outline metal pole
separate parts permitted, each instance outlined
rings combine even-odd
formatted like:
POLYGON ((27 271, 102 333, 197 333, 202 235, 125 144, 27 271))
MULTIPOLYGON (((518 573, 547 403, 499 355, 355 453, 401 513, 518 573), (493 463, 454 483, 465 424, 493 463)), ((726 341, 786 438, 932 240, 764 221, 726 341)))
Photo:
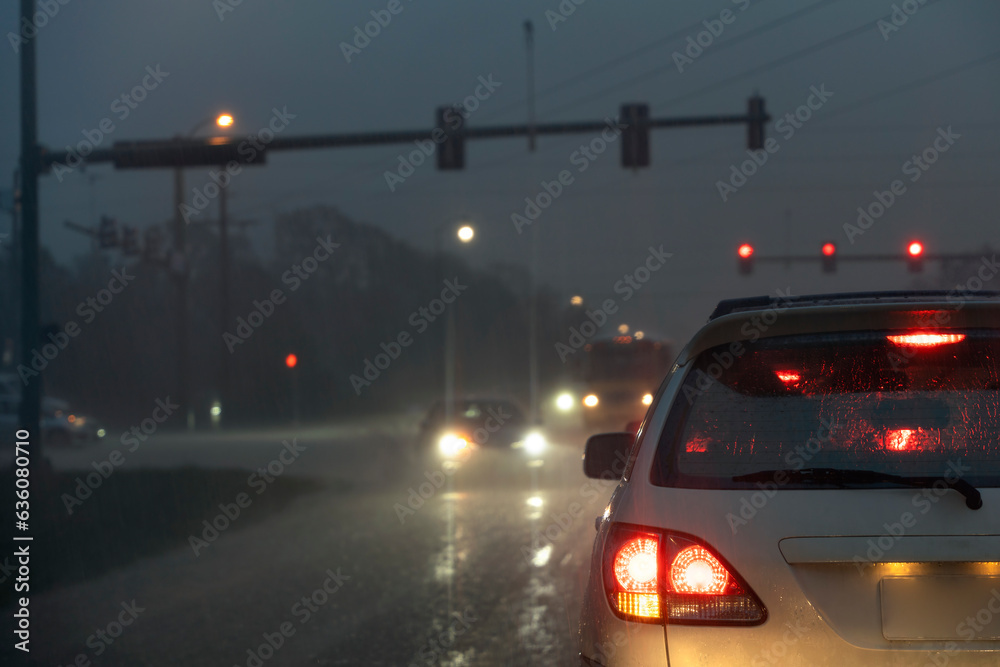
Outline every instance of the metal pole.
POLYGON ((535 88, 533 25, 530 20, 524 23, 527 57, 526 61, 527 73, 526 79, 527 85, 527 104, 528 120, 527 118, 528 131, 529 151, 534 152, 536 144, 535 92, 535 88))
POLYGON ((533 424, 541 423, 538 397, 539 391, 538 342, 537 293, 538 249, 538 225, 531 225, 531 246, 529 310, 529 393, 530 419, 533 424))
POLYGON ((181 212, 181 208, 184 202, 184 182, 183 169, 179 167, 174 169, 174 246, 175 260, 169 264, 177 269, 175 277, 176 285, 176 356, 177 369, 176 384, 177 401, 186 415, 185 422, 186 428, 190 430, 194 427, 194 415, 188 395, 189 386, 188 363, 189 352, 187 343, 188 317, 187 295, 188 279, 186 231, 186 223, 181 212))
MULTIPOLYGON (((32 351, 39 338, 39 282, 38 261, 39 241, 38 228, 39 208, 38 185, 40 161, 37 134, 36 34, 21 42, 20 79, 21 117, 21 226, 20 230, 21 252, 21 286, 20 359, 25 368, 31 368, 32 351)), ((30 465, 37 476, 42 457, 41 424, 41 378, 37 373, 27 378, 19 407, 19 421, 22 428, 28 430, 30 445, 28 449, 30 465)), ((35 0, 21 0, 20 26, 32 25, 36 8, 35 0)))
MULTIPOLYGON (((230 263, 228 233, 227 204, 227 193, 226 188, 220 186, 219 207, 220 241, 220 270, 221 274, 220 283, 221 287, 220 302, 221 332, 226 332, 230 319, 229 295, 230 263)), ((228 353, 220 355, 221 360, 219 396, 219 402, 222 408, 221 424, 225 425, 227 411, 232 407, 225 402, 229 395, 229 378, 230 368, 229 357, 228 353)))

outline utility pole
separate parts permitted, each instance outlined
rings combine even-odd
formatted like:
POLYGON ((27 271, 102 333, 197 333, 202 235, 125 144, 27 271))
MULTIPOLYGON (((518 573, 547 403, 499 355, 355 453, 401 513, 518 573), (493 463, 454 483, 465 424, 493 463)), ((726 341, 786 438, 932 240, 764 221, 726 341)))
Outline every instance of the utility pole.
POLYGON ((188 312, 187 297, 188 279, 186 225, 181 209, 184 199, 184 179, 182 166, 174 168, 174 217, 173 244, 174 256, 169 265, 177 269, 174 276, 176 284, 176 312, 177 388, 178 402, 186 416, 185 423, 188 430, 193 428, 194 415, 189 398, 188 358, 189 354, 187 337, 188 327, 188 312))
MULTIPOLYGON (((230 290, 229 286, 230 276, 230 257, 228 233, 227 188, 219 186, 219 201, 220 265, 221 276, 220 281, 221 290, 220 295, 220 305, 221 327, 220 335, 226 331, 230 320, 230 309, 229 302, 230 290)), ((227 411, 232 407, 226 402, 230 397, 229 386, 230 362, 228 353, 220 355, 221 365, 220 371, 219 402, 222 407, 222 423, 225 424, 227 411)))
MULTIPOLYGON (((20 57, 21 185, 21 216, 20 235, 21 299, 20 352, 21 364, 30 369, 32 350, 39 340, 39 277, 38 264, 39 238, 38 234, 40 153, 37 138, 36 35, 22 40, 20 57)), ((42 458, 41 417, 41 376, 36 373, 28 378, 22 391, 19 412, 20 428, 28 431, 30 444, 27 448, 30 468, 35 475, 39 474, 42 458)), ((20 0, 20 25, 32 25, 36 11, 36 0, 20 0)))
POLYGON ((527 86, 527 113, 528 139, 529 151, 534 152, 536 146, 535 91, 534 52, 533 23, 529 20, 524 23, 527 56, 526 61, 527 74, 526 78, 527 86))

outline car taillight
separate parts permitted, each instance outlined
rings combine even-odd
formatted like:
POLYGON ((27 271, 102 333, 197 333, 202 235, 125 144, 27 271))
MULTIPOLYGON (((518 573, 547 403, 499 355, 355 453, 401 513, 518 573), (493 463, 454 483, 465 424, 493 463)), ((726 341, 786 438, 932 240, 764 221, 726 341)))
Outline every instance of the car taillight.
POLYGON ((766 621, 766 610, 756 595, 711 548, 690 536, 626 524, 614 523, 610 528, 605 542, 604 561, 604 582, 610 605, 618 617, 634 621, 690 624, 741 625, 756 625, 766 621))

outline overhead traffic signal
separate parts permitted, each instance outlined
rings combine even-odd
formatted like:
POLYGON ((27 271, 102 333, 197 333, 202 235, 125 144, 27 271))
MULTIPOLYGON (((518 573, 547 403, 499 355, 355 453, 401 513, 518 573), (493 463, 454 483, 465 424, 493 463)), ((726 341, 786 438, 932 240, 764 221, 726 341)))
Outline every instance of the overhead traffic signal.
POLYGON ((752 245, 745 243, 740 245, 737 251, 739 264, 739 269, 740 273, 746 275, 752 273, 753 267, 753 257, 754 249, 752 245))
POLYGON ((435 129, 431 137, 437 145, 437 169, 442 170, 461 170, 465 168, 464 137, 465 116, 463 107, 457 106, 443 106, 437 108, 435 129))
POLYGON ((821 252, 822 270, 826 273, 832 273, 836 271, 836 247, 834 243, 830 242, 826 242, 821 247, 821 252))
POLYGON ((106 216, 101 218, 98 230, 98 239, 100 248, 105 249, 116 248, 119 244, 119 233, 117 220, 106 216))
POLYGON ((285 361, 286 366, 290 369, 294 368, 297 364, 297 356, 293 353, 291 353, 286 356, 285 361))
POLYGON ((626 168, 641 168, 650 166, 649 125, 649 105, 644 103, 623 104, 620 109, 620 120, 624 127, 622 131, 621 165, 626 168))
POLYGON ((765 124, 767 121, 767 117, 764 98, 758 95, 755 95, 748 100, 748 150, 760 150, 764 149, 765 135, 765 124))
POLYGON ((908 267, 911 272, 921 272, 923 269, 923 256, 924 248, 921 242, 914 240, 909 243, 907 247, 907 261, 908 267))

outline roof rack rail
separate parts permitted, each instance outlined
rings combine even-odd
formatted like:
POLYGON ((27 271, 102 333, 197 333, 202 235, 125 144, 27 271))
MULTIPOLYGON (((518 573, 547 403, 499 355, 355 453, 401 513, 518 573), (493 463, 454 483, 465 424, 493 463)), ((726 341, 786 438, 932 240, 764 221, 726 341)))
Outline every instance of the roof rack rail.
MULTIPOLYGON (((709 317, 709 321, 735 312, 766 309, 779 304, 783 307, 800 307, 825 304, 868 303, 877 303, 881 301, 903 302, 908 301, 941 301, 949 297, 955 297, 958 293, 954 290, 900 290, 894 291, 848 292, 782 297, 765 295, 754 297, 721 300, 709 317)), ((1000 298, 1000 291, 981 291, 974 294, 975 299, 992 298, 1000 298)))

